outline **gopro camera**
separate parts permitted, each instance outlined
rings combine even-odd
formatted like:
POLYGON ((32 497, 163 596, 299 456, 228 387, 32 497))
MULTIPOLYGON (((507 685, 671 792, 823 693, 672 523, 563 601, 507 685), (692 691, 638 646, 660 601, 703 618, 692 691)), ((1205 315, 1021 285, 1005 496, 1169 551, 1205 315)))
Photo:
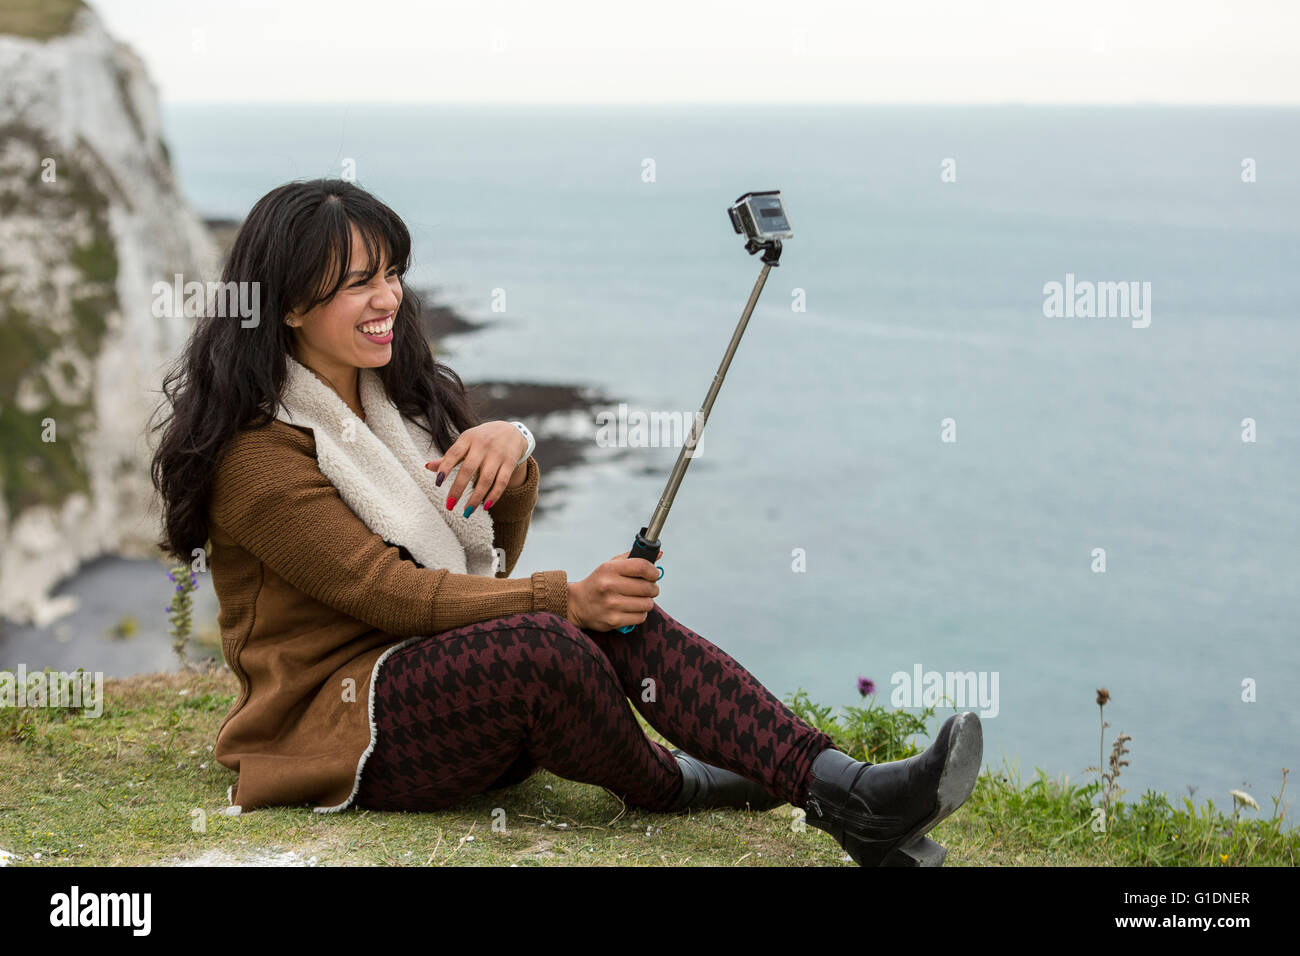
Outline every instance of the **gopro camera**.
POLYGON ((789 238, 793 236, 779 190, 751 192, 742 195, 727 210, 736 233, 745 235, 750 242, 762 243, 789 238))

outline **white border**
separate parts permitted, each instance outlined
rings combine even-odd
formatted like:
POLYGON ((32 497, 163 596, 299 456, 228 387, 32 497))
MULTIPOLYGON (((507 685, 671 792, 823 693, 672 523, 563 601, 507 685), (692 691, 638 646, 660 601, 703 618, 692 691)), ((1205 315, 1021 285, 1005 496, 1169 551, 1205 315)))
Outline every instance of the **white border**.
POLYGON ((334 813, 347 809, 352 803, 359 791, 363 768, 368 758, 376 747, 378 732, 374 711, 375 691, 380 667, 392 653, 428 636, 429 635, 417 635, 401 641, 387 648, 376 661, 372 671, 368 695, 368 712, 370 728, 370 743, 359 759, 352 791, 342 804, 331 807, 312 807, 314 813, 334 813))

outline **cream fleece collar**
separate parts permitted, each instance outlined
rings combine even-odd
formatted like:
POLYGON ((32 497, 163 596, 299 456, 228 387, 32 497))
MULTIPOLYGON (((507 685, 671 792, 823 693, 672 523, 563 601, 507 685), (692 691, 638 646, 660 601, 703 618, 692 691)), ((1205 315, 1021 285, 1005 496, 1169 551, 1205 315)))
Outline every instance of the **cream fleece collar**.
MULTIPOLYGON (((403 546, 423 567, 488 576, 494 573, 493 529, 491 515, 480 507, 466 520, 462 508, 452 512, 445 508, 446 495, 461 467, 453 468, 440 488, 425 463, 442 455, 429 435, 391 404, 376 372, 370 369, 359 369, 359 392, 366 420, 359 419, 338 394, 292 356, 287 356, 288 369, 277 420, 313 429, 319 468, 362 521, 390 544, 403 546)), ((472 482, 461 497, 467 499, 472 482)))

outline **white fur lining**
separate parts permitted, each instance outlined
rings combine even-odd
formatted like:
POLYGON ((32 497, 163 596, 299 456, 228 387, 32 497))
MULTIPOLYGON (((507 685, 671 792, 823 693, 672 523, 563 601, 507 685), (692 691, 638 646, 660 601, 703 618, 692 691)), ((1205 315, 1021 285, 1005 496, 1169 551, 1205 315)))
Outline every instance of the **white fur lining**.
POLYGON ((352 791, 342 803, 332 807, 313 807, 313 811, 319 813, 334 813, 347 809, 352 803, 359 791, 364 766, 377 744, 378 730, 374 710, 375 690, 380 667, 392 653, 414 642, 422 639, 424 635, 417 635, 399 642, 387 648, 376 661, 372 671, 368 695, 368 711, 370 730, 370 742, 359 760, 352 791))
MULTIPOLYGON (((376 661, 372 671, 368 693, 368 714, 370 733, 370 742, 359 760, 351 793, 342 803, 332 807, 312 807, 314 813, 335 813, 347 809, 355 799, 359 791, 364 766, 377 744, 378 730, 374 710, 375 689, 380 667, 392 653, 421 639, 425 636, 418 635, 403 640, 392 645, 385 650, 376 661)), ((234 805, 233 792, 235 785, 231 784, 227 790, 228 805, 234 805)))
MULTIPOLYGON (((440 488, 425 463, 442 455, 432 440, 389 401, 377 374, 367 367, 359 370, 359 392, 366 419, 359 418, 336 392, 291 356, 287 356, 287 375, 277 419, 290 424, 309 427, 313 432, 319 469, 339 491, 341 497, 370 529, 392 544, 402 546, 424 567, 487 576, 494 575, 493 527, 491 514, 480 506, 468 519, 445 508, 446 498, 461 465, 452 468, 440 488)), ((469 483, 461 497, 467 499, 474 484, 469 483)))

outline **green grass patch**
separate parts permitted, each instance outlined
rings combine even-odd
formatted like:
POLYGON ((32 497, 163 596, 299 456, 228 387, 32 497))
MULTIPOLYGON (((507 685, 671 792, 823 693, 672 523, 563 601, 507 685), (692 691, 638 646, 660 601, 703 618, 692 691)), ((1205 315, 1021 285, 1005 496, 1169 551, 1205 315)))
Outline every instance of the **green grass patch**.
POLYGON ((44 41, 67 34, 71 29, 75 15, 86 6, 81 0, 6 0, 0 7, 0 34, 6 34, 44 41))
MULTIPOLYGON (((28 709, 22 732, 0 738, 0 848, 16 855, 11 864, 143 865, 188 860, 241 862, 287 853, 325 865, 686 865, 853 866, 827 834, 802 824, 796 809, 787 805, 762 813, 723 809, 678 815, 631 810, 606 790, 539 771, 520 784, 474 797, 452 810, 422 813, 384 813, 360 810, 325 815, 302 808, 272 808, 232 817, 221 815, 234 774, 215 760, 209 747, 239 688, 226 669, 162 673, 105 682, 104 713, 94 720, 56 709, 28 709)), ((1282 832, 1279 819, 1234 819, 1211 807, 1173 806, 1155 795, 1131 807, 1113 804, 1105 833, 1092 830, 1093 808, 1101 782, 1081 786, 1039 777, 1026 786, 1008 773, 985 772, 968 804, 931 833, 950 850, 946 865, 1296 865, 1299 836, 1282 832)), ((838 716, 813 706, 801 692, 789 699, 841 742, 881 746, 880 727, 913 725, 918 715, 864 708, 838 716)), ((890 747, 916 751, 921 741, 894 739, 890 747)), ((641 721, 652 739, 667 742, 641 721)))

